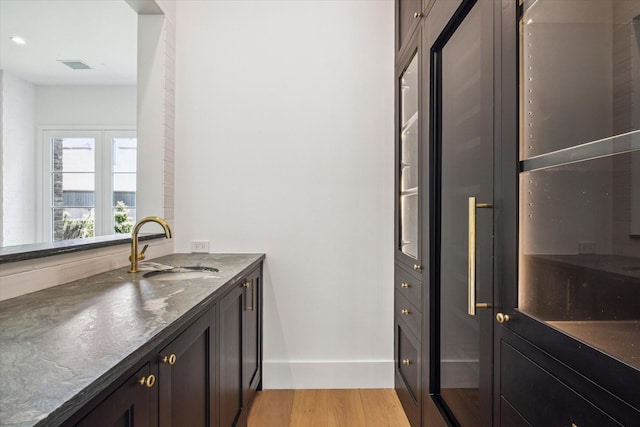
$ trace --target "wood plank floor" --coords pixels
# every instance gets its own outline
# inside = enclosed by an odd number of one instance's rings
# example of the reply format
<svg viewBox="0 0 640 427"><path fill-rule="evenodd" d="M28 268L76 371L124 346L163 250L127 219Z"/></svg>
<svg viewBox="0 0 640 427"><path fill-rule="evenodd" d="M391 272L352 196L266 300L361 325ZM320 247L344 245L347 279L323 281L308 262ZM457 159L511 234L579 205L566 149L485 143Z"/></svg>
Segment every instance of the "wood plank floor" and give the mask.
<svg viewBox="0 0 640 427"><path fill-rule="evenodd" d="M266 390L258 392L249 414L248 427L406 427L410 427L409 423L395 392L393 389L349 389L327 390Z"/></svg>

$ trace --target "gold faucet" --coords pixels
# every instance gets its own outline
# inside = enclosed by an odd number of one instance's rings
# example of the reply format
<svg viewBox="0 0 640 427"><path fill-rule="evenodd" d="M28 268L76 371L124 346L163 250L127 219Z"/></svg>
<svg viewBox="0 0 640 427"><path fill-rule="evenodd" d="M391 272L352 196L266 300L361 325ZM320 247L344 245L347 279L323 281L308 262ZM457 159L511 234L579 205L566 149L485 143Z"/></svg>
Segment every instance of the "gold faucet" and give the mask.
<svg viewBox="0 0 640 427"><path fill-rule="evenodd" d="M144 218L143 218L136 223L131 234L131 254L129 258L131 266L129 273L139 272L138 265L138 261L145 259L145 252L148 246L149 245L145 245L140 253L138 253L138 236L141 226L148 222L155 222L159 224L164 228L165 236L168 239L172 237L172 233L168 223L162 218L155 216L149 216Z"/></svg>

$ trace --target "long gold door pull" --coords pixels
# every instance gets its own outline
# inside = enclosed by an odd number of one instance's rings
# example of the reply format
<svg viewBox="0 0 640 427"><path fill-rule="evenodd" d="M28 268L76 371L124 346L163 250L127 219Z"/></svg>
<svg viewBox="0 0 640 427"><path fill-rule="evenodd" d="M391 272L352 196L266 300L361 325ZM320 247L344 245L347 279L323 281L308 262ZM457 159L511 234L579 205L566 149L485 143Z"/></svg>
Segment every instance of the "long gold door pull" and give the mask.
<svg viewBox="0 0 640 427"><path fill-rule="evenodd" d="M476 203L476 197L469 197L468 202L468 314L474 316L475 316L477 307L482 308L490 307L485 303L476 304L476 209L481 208L492 208L493 206L487 203Z"/></svg>

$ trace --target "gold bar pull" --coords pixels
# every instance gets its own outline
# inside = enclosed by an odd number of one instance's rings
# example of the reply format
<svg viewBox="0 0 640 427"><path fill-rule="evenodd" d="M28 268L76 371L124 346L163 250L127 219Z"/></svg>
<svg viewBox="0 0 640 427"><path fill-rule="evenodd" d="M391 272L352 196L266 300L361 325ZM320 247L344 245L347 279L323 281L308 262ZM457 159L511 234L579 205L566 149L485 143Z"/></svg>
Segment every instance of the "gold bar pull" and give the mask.
<svg viewBox="0 0 640 427"><path fill-rule="evenodd" d="M476 304L476 209L481 208L492 208L492 204L482 203L476 203L476 197L469 197L468 200L468 315L475 316L477 307L485 308L490 306L485 303Z"/></svg>
<svg viewBox="0 0 640 427"><path fill-rule="evenodd" d="M254 284L254 279L250 279L243 283L242 286L247 290L250 286L251 288L251 303L249 306L245 306L245 311L254 311L254 302L255 304L254 295L255 291Z"/></svg>

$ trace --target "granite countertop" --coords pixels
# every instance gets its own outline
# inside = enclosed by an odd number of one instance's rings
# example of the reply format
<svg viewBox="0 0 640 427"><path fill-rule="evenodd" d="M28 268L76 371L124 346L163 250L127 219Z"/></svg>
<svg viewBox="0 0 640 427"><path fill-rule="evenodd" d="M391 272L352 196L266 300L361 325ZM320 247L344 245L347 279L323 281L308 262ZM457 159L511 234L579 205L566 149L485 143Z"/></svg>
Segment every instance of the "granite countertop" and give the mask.
<svg viewBox="0 0 640 427"><path fill-rule="evenodd" d="M221 270L202 278L186 280L158 280L143 278L144 272L130 274L127 267L100 274L9 300L0 303L0 426L12 426L57 425L135 365L167 337L196 316L216 296L216 292L225 285L239 281L244 270L257 266L264 258L264 254L175 254L151 260L158 263L177 266L199 266L215 267Z"/></svg>

